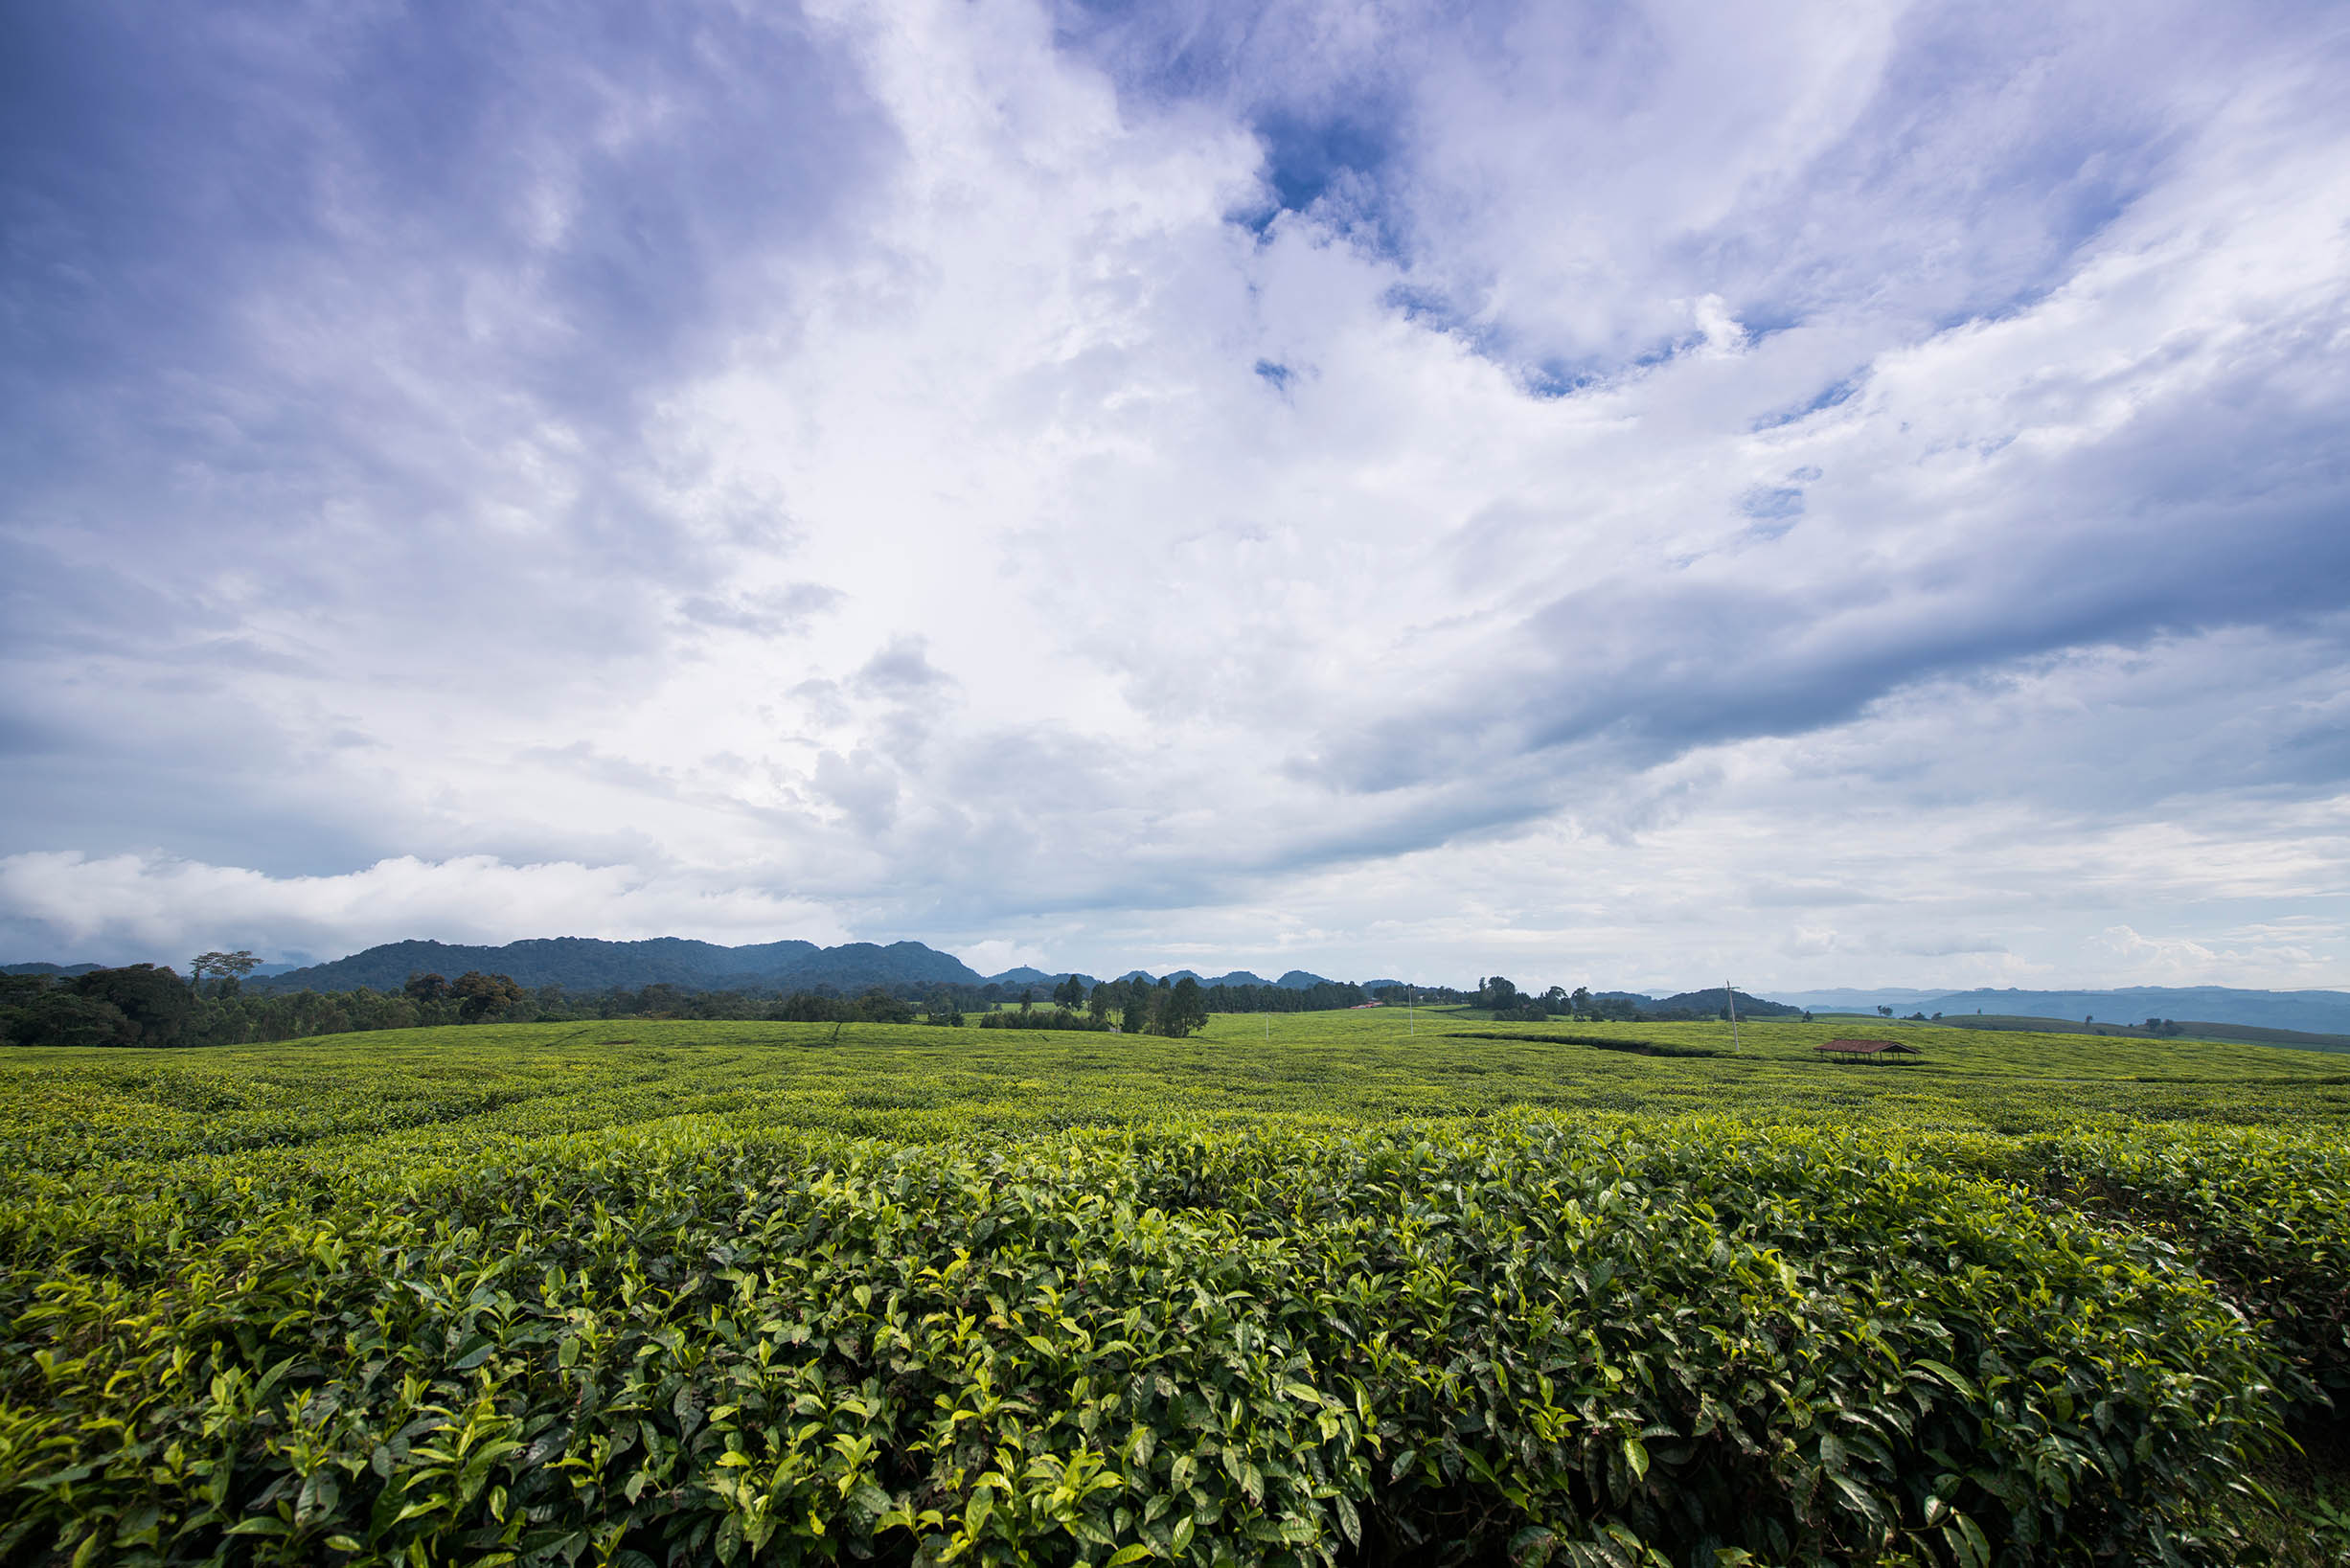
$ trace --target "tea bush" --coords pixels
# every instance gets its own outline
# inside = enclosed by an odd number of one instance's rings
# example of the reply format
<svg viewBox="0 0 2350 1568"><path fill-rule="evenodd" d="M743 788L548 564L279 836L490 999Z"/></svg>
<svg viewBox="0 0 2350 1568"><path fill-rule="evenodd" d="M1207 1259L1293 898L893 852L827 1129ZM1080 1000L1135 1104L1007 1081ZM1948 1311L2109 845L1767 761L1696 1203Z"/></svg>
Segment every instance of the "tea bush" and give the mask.
<svg viewBox="0 0 2350 1568"><path fill-rule="evenodd" d="M1281 1019L1286 1049L1082 1035L935 1046L943 1031L632 1024L630 1039L525 1026L175 1057L56 1052L0 1076L0 1557L11 1563L1135 1563L2009 1564L2217 1561L2233 1550L2232 1498L2292 1408L2338 1386L2343 1157L2333 1083L2285 1057L2267 1084L2239 1072L2050 1087L1978 1053L1946 1073L1813 1075L1791 1025L1775 1060L1645 1058L1538 1039L1378 1040L1359 1023ZM2293 1126L2243 1129L2270 1102L2294 1106Z"/></svg>
<svg viewBox="0 0 2350 1568"><path fill-rule="evenodd" d="M943 1561L1332 1561L1366 1547L1683 1562L2156 1558L2192 1544L2198 1499L2232 1481L2236 1453L2267 1431L2262 1349L2212 1295L2148 1254L1861 1136L1687 1125L1647 1134L1553 1126L1046 1136L1002 1150L742 1136L703 1121L544 1140L394 1174L303 1162L5 1214L14 1319L0 1433L12 1550L51 1537L103 1560L524 1559L822 1560L887 1552Z"/></svg>
<svg viewBox="0 0 2350 1568"><path fill-rule="evenodd" d="M2131 1127L2032 1140L2018 1153L2043 1188L2071 1205L2117 1215L2174 1240L2286 1357L2289 1385L2303 1407L2350 1408L2350 1143L2336 1137L2265 1128L2198 1129L2190 1134Z"/></svg>

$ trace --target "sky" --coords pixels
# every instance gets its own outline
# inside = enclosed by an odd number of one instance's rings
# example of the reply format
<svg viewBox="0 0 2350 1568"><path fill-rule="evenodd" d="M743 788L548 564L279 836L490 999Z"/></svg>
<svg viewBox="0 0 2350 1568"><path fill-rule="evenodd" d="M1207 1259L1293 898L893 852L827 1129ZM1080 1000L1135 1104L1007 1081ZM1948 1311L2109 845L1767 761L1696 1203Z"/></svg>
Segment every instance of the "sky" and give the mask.
<svg viewBox="0 0 2350 1568"><path fill-rule="evenodd" d="M982 967L1178 967L1575 987L2350 985L2350 14L2335 4L1491 3L952 1L89 4L0 17L0 960L177 962L210 947L299 961L408 937L928 941Z"/></svg>

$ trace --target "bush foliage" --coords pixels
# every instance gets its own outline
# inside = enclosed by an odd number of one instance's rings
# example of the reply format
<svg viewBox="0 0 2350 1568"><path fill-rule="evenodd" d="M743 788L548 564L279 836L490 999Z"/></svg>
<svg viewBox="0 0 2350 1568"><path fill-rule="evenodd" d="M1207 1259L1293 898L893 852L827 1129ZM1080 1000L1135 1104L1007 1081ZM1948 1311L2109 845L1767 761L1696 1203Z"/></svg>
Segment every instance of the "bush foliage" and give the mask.
<svg viewBox="0 0 2350 1568"><path fill-rule="evenodd" d="M0 1072L7 1115L0 1153L0 1557L25 1562L732 1562L1935 1564L2212 1561L2231 1550L2230 1499L2288 1417L2344 1386L2339 1311L2350 1168L2338 1115L2268 1128L2114 1116L2113 1099L2240 1115L2263 1091L2245 1082L2084 1085L2064 1126L2001 1130L2007 1097L2048 1099L1990 1070L1821 1077L1795 1027L1755 1061L1639 1057L1527 1039L1392 1038L1368 1018L1243 1056L1254 1019L1220 1038L995 1035L872 1025L482 1027L230 1054L52 1053ZM1843 1099L1798 1117L1781 1076ZM1681 1114L1676 1084L1709 1085L1719 1115ZM1604 1102L1541 1103L1571 1080Z"/></svg>

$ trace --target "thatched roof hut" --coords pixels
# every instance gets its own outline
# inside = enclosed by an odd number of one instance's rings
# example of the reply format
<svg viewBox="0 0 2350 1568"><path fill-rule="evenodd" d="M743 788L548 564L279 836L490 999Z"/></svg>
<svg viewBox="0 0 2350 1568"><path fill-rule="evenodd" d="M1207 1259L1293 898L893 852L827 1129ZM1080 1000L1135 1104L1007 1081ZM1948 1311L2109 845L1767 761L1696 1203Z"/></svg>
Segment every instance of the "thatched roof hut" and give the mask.
<svg viewBox="0 0 2350 1568"><path fill-rule="evenodd" d="M1923 1056L1917 1048L1895 1041L1880 1039L1840 1038L1830 1040L1814 1047L1816 1052L1837 1060L1874 1060L1881 1061Z"/></svg>

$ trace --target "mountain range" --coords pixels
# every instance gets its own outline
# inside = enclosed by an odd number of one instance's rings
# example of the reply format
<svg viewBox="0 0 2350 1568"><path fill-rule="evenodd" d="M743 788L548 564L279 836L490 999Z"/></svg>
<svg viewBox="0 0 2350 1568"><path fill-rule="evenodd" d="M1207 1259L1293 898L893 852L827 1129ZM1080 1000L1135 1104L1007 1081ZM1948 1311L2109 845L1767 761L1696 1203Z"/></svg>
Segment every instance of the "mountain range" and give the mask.
<svg viewBox="0 0 2350 1568"><path fill-rule="evenodd" d="M1818 1010L1872 1011L1879 1005L1892 1006L1898 1013L1973 1013L2066 1019L2094 1018L2102 1022L2133 1024L2156 1017L2325 1034L2350 1034L2350 992L2321 989L2281 991L2218 987L2142 987L2094 990L2028 990L2012 988L1933 992L1814 992L1790 994L1786 999Z"/></svg>
<svg viewBox="0 0 2350 1568"><path fill-rule="evenodd" d="M1044 994L1073 976L1090 989L1097 981L1090 974L1023 966L984 976L951 955L910 941L882 945L859 942L829 947L799 940L732 946L675 937L623 942L584 938L553 938L485 946L416 940L381 944L334 961L300 966L262 965L246 979L247 989L262 991L399 989L413 973L438 973L449 979L471 969L507 975L528 989L556 984L576 991L667 983L684 989L802 989L828 986L841 990L941 984L973 989L995 983L1010 993L1029 989ZM1245 969L1212 977L1178 968L1164 979L1197 978L1204 988L1221 985L1304 989L1329 981L1306 970L1289 970L1273 982ZM23 963L0 966L0 973L77 976L100 966ZM1136 968L1118 978L1163 978Z"/></svg>
<svg viewBox="0 0 2350 1568"><path fill-rule="evenodd" d="M1093 975L1022 966L984 977L953 956L911 941L880 945L859 942L828 948L800 940L733 947L674 937L620 943L582 937L528 940L493 946L410 941L380 945L345 958L250 980L249 988L263 990L398 989L411 973L429 972L450 977L470 970L506 974L527 989L555 984L577 991L664 983L690 989L804 989L826 986L846 991L873 986L1002 986L1008 993L1031 989L1043 995L1074 975L1090 989ZM1304 989L1328 981L1308 971L1292 970L1270 982L1245 969L1209 978L1182 968L1163 978L1197 978L1203 986L1233 985ZM1131 970L1119 978L1130 979L1147 971Z"/></svg>
<svg viewBox="0 0 2350 1568"><path fill-rule="evenodd" d="M567 989L589 990L664 983L687 989L833 988L846 991L875 986L944 984L978 988L985 980L961 961L919 943L850 943L829 947L799 940L730 947L688 939L664 938L631 942L560 938L529 940L494 946L411 941L380 945L345 958L250 982L252 989L266 990L346 990L363 986L378 990L398 990L411 973L429 972L451 978L468 970L506 974L527 989L559 984Z"/></svg>
<svg viewBox="0 0 2350 1568"><path fill-rule="evenodd" d="M974 989L993 982L1012 994L1030 989L1044 996L1072 974L1024 966L983 976L957 958L918 942L853 943L828 947L797 940L732 946L674 937L625 942L559 937L483 946L414 940L379 945L342 959L269 973L280 966L263 966L246 984L261 991L398 989L413 972L436 972L451 978L469 970L507 974L530 989L555 984L576 991L665 983L688 989L925 987L940 984ZM1767 1000L1791 1008L1866 1012L1886 1005L1899 1013L1975 1013L2133 1023L2152 1017L2350 1035L2350 992L2325 989L2280 991L2207 986L2033 990L2017 989L1955 990L1913 988L1840 989L1779 991ZM1272 981L1245 969L1209 977L1179 968L1164 978L1216 985L1307 989L1326 982L1323 976L1293 968ZM1701 989L1657 1000L1641 993L1600 991L1598 998L1621 997L1645 1011L1684 1008L1707 1013L1719 1005L1720 989ZM89 964L17 963L0 966L0 974L71 976L97 966ZM1764 1001L1740 993L1741 1015L1767 1016L1773 1011Z"/></svg>
<svg viewBox="0 0 2350 1568"><path fill-rule="evenodd" d="M1154 980L1163 978L1175 983L1187 978L1194 979L1203 988L1221 986L1265 988L1271 987L1288 989L1307 989L1315 985L1335 983L1324 977L1301 970L1287 971L1277 980L1269 981L1250 971L1238 970L1216 976L1206 976L1186 968L1170 971L1165 976L1153 976L1141 969L1130 970L1119 977L1122 981L1141 977Z"/></svg>

